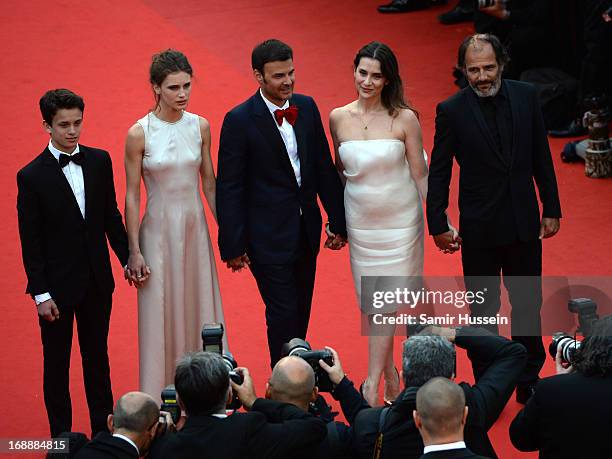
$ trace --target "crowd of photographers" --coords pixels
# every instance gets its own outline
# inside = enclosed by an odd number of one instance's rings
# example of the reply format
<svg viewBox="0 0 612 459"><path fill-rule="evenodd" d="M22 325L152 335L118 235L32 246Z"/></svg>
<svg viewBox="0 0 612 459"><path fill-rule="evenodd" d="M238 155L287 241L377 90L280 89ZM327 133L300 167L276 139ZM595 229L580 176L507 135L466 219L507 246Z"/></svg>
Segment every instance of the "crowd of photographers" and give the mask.
<svg viewBox="0 0 612 459"><path fill-rule="evenodd" d="M404 389L392 404L382 407L370 407L344 372L340 357L333 348L313 352L304 340L291 340L284 351L287 355L276 364L268 380L264 397L258 397L248 368L236 367L235 361L220 351L188 353L176 365L175 384L162 394L162 411L150 395L134 391L123 395L108 418L109 433L100 433L88 443L83 434L67 434L71 447L69 457L87 459L148 457L152 459L213 457L236 458L494 458L498 457L488 435L514 390L526 359L526 351L521 344L474 327L452 328L430 327L404 341L402 360L402 377ZM554 338L550 349L556 359L557 375L540 380L533 395L511 424L510 436L513 446L522 451L540 451L540 458L612 458L612 444L608 439L612 426L612 315L593 322L592 328L582 342L563 336ZM455 381L456 346L468 351L475 369L475 385ZM346 422L335 421L321 388L339 402Z"/></svg>

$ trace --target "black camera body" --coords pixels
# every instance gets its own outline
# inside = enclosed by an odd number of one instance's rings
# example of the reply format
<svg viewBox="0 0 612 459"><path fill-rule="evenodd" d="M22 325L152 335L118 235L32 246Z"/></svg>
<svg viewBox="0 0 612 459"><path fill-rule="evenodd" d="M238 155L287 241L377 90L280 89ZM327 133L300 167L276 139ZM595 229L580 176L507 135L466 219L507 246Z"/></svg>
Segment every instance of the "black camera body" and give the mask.
<svg viewBox="0 0 612 459"><path fill-rule="evenodd" d="M579 332L585 337L591 334L593 326L599 319L597 312L597 305L593 300L586 298L577 298L575 299L571 299L568 303L568 309L569 311L578 315L579 326L577 330Z"/></svg>
<svg viewBox="0 0 612 459"><path fill-rule="evenodd" d="M216 353L221 355L226 366L227 367L230 379L236 384L241 385L244 380L243 376L234 370L239 366L230 352L224 352L222 339L224 334L224 329L222 324L213 323L211 324L204 324L201 333L203 344L203 351ZM238 410L242 405L235 393L231 401L226 408L232 410Z"/></svg>
<svg viewBox="0 0 612 459"><path fill-rule="evenodd" d="M287 343L283 344L281 352L282 356L296 356L301 358L307 362L312 368L314 372L316 384L320 392L331 392L333 389L333 384L329 378L329 375L319 366L319 359L332 366L334 362L332 353L328 349L318 350L313 350L308 342L299 338L293 338Z"/></svg>
<svg viewBox="0 0 612 459"><path fill-rule="evenodd" d="M161 406L159 410L169 412L175 425L177 424L180 418L181 414L181 410L178 404L177 399L175 386L172 384L167 386L162 390L161 395Z"/></svg>
<svg viewBox="0 0 612 459"><path fill-rule="evenodd" d="M568 301L568 310L578 316L578 321L579 325L576 332L582 334L583 337L589 336L595 323L600 319L597 313L597 305L593 300L586 298L575 298ZM576 352L581 348L581 341L577 340L575 336L572 336L564 332L557 332L552 335L552 340L549 346L549 353L553 359L556 357L557 351L560 347L562 361L566 363L573 363Z"/></svg>

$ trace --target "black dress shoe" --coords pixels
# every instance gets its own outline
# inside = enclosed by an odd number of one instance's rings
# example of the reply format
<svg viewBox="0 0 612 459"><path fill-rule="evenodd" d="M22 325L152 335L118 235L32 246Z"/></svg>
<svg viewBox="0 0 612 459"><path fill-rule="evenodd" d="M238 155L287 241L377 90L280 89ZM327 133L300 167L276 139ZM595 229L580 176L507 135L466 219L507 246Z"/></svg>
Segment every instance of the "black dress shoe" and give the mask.
<svg viewBox="0 0 612 459"><path fill-rule="evenodd" d="M446 25L458 24L459 23L472 21L474 9L458 6L455 7L455 8L449 11L438 16L439 22Z"/></svg>
<svg viewBox="0 0 612 459"><path fill-rule="evenodd" d="M392 0L389 4L381 5L377 7L378 12L383 13L399 13L416 11L426 9L435 4L439 4L446 3L447 0Z"/></svg>
<svg viewBox="0 0 612 459"><path fill-rule="evenodd" d="M580 124L575 121L573 121L565 128L549 130L548 134L552 137L557 137L561 138L566 137L576 137L586 135L589 131Z"/></svg>
<svg viewBox="0 0 612 459"><path fill-rule="evenodd" d="M536 384L537 386L537 381L532 383L522 384L517 385L516 392L516 401L520 404L525 405L527 402L535 392Z"/></svg>

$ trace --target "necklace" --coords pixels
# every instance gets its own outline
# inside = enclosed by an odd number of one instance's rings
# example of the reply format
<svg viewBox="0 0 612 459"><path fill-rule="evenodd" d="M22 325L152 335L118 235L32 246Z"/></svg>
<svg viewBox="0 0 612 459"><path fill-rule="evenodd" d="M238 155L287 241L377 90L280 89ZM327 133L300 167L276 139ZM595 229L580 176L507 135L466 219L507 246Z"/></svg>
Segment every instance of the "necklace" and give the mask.
<svg viewBox="0 0 612 459"><path fill-rule="evenodd" d="M365 116L364 117L365 113L361 114L357 111L356 110L355 115L357 117L363 128L363 130L368 130L368 125L378 116L378 112L375 111L370 117L368 120Z"/></svg>
<svg viewBox="0 0 612 459"><path fill-rule="evenodd" d="M362 115L358 114L357 113L357 118L358 118L363 127L363 130L367 130L368 129L368 125L372 122L375 117L375 115L371 116L369 120L364 120L364 118Z"/></svg>

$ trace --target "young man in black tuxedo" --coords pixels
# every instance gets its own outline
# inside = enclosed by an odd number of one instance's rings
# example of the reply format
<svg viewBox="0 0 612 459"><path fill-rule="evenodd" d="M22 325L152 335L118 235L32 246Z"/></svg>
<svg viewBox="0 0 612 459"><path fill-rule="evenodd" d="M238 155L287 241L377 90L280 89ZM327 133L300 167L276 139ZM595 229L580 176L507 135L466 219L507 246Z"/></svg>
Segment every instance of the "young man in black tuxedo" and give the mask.
<svg viewBox="0 0 612 459"><path fill-rule="evenodd" d="M296 337L305 338L309 322L316 267L316 257L319 250L322 222L317 196L321 200L329 218L328 238L325 246L336 250L344 246L346 233L342 184L333 163L318 109L312 98L293 93L295 75L292 50L287 44L271 39L256 46L252 54L252 68L260 89L251 97L225 115L220 138L216 199L219 230L219 245L221 257L233 271L249 266L256 280L265 305L271 367L279 360L282 344Z"/></svg>
<svg viewBox="0 0 612 459"><path fill-rule="evenodd" d="M517 388L517 401L524 403L532 391L545 358L545 353L541 338L540 313L541 303L542 239L554 236L559 229L561 212L556 179L536 90L533 86L522 82L501 79L503 68L509 58L497 37L486 34L478 34L465 39L459 49L459 67L464 73L470 85L438 105L435 136L429 175L427 202L427 217L429 230L438 248L446 253L453 253L461 247L463 271L467 290L485 291L486 300L481 304L471 303L471 316L495 316L500 308L500 286L502 273L512 307L512 337L527 348L528 361ZM446 212L454 157L460 168L459 197L460 223L459 238L448 228ZM484 363L472 360L476 376ZM534 182L537 186L542 204L541 218ZM497 325L487 327L493 332L497 332Z"/></svg>
<svg viewBox="0 0 612 459"><path fill-rule="evenodd" d="M52 437L72 429L71 400L69 390L69 371L74 317L76 317L84 380L93 434L107 430L106 419L113 407L107 346L112 294L114 286L107 241L124 267L128 259L128 245L126 232L116 201L111 160L106 151L78 144L83 119L84 103L81 97L66 89L49 90L39 101L44 125L51 138L49 144L40 155L17 173L18 192L17 205L23 261L28 281L26 291L33 297L38 311L44 359L43 391Z"/></svg>

